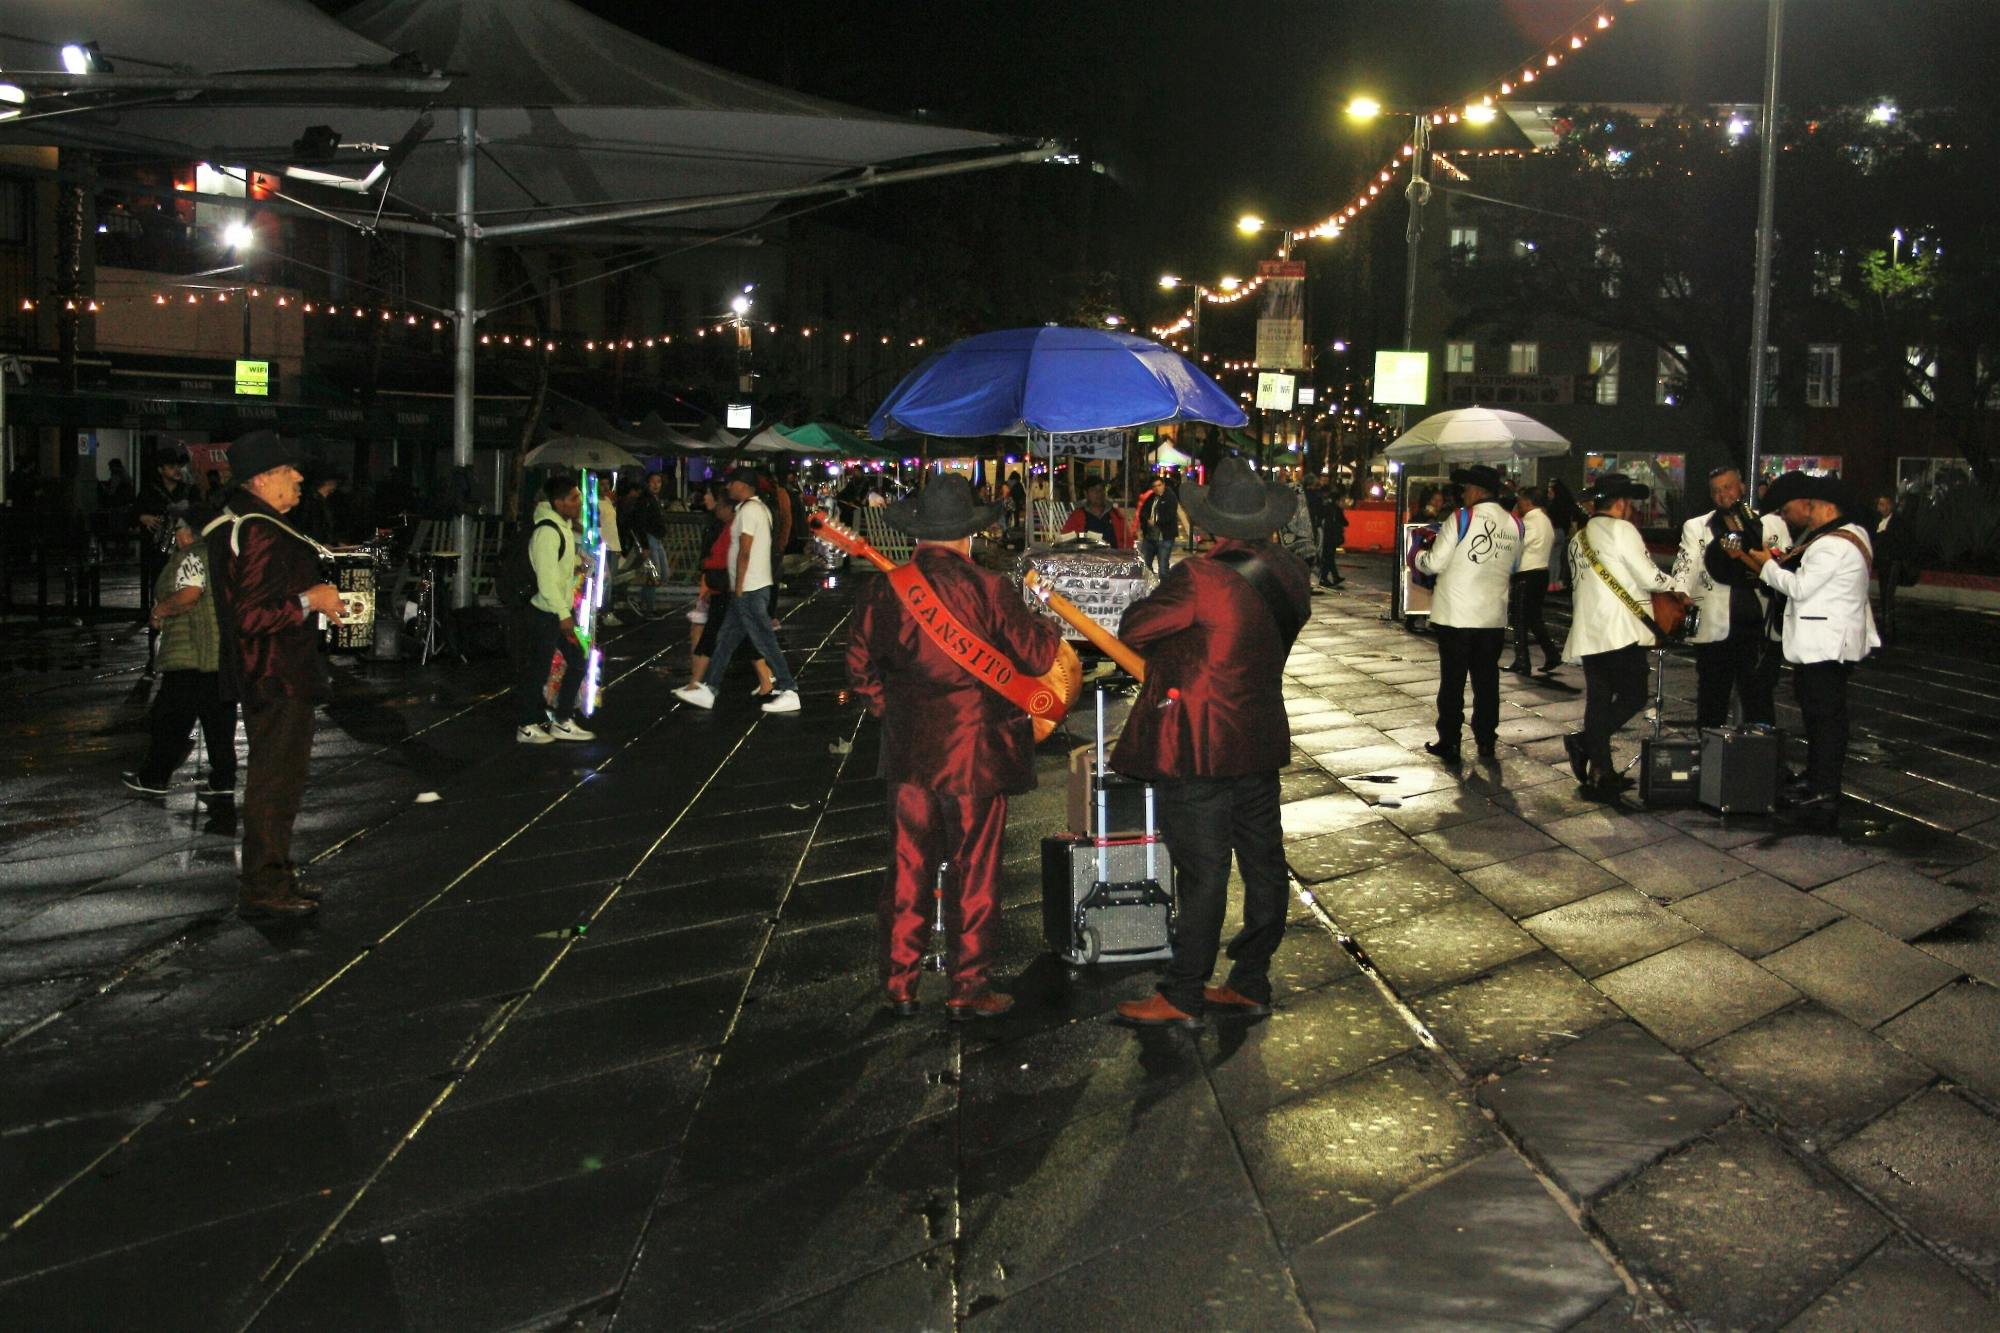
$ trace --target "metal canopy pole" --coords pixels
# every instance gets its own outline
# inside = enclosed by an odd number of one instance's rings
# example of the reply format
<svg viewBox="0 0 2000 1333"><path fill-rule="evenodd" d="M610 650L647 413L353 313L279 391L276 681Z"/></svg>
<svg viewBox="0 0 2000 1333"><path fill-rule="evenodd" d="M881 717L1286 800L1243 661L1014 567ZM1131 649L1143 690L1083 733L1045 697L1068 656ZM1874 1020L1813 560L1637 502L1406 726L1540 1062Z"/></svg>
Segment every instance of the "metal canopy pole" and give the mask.
<svg viewBox="0 0 2000 1333"><path fill-rule="evenodd" d="M455 335L453 387L452 459L454 468L471 468L474 459L476 314L475 309L476 280L475 223L477 112L471 107L458 109L458 134L456 170L456 205L458 232L456 252ZM453 521L453 541L459 553L454 572L453 606L464 607L471 603L473 523L470 515L461 511Z"/></svg>
<svg viewBox="0 0 2000 1333"><path fill-rule="evenodd" d="M1769 0L1766 67L1763 98L1760 155L1760 177L1750 358L1746 486L1753 497L1758 481L1769 370L1766 349L1769 337L1772 259L1774 243L1775 180L1778 128L1777 115L1783 0Z"/></svg>
<svg viewBox="0 0 2000 1333"><path fill-rule="evenodd" d="M1415 115L1413 128L1411 172L1406 191L1408 205L1406 279L1403 331L1403 349L1410 352L1413 348L1423 211L1430 195L1430 187L1425 177L1430 127L1428 114L1420 112ZM1402 616L1402 571L1405 554L1404 546L1402 473L1397 473L1397 500L1392 549L1395 565L1391 572L1388 620L1399 620ZM1398 404L1396 415L1396 435L1399 439L1407 427L1407 406Z"/></svg>

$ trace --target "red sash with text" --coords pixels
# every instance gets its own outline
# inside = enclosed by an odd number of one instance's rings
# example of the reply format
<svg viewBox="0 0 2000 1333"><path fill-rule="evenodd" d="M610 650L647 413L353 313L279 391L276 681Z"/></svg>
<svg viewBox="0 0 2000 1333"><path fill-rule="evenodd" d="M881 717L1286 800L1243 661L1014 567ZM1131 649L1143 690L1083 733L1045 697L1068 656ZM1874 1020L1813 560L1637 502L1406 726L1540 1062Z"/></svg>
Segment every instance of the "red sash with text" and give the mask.
<svg viewBox="0 0 2000 1333"><path fill-rule="evenodd" d="M1061 721L1069 704L1044 678L1023 675L1007 657L958 621L914 562L901 565L888 574L888 580L900 603L934 642L980 682L1036 718L1054 724Z"/></svg>

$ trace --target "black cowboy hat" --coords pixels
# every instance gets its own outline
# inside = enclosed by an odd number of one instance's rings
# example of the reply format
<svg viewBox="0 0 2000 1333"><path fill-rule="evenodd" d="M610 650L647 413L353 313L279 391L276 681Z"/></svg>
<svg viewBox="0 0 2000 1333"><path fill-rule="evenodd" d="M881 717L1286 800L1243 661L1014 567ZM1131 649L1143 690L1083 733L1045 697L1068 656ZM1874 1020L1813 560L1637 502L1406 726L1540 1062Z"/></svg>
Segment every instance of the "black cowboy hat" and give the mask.
<svg viewBox="0 0 2000 1333"><path fill-rule="evenodd" d="M1632 481L1629 476L1619 473L1607 473L1598 477L1585 493L1585 498L1598 505L1620 499L1643 500L1650 497L1650 488Z"/></svg>
<svg viewBox="0 0 2000 1333"><path fill-rule="evenodd" d="M1494 468L1484 464L1476 464L1463 469L1454 469L1450 474L1450 481L1455 484L1477 486L1496 496L1500 491L1502 484L1501 474Z"/></svg>
<svg viewBox="0 0 2000 1333"><path fill-rule="evenodd" d="M1815 476L1802 471L1794 470L1782 474L1772 481L1760 502L1760 512L1767 515L1778 514L1791 500L1819 500L1837 504L1841 502L1838 483L1829 477Z"/></svg>
<svg viewBox="0 0 2000 1333"><path fill-rule="evenodd" d="M1225 458L1214 471L1212 482L1207 486L1188 484L1181 489L1181 501L1195 525L1223 537L1252 541L1270 536L1289 522L1299 500L1296 492L1281 484L1261 481L1251 467L1239 457Z"/></svg>
<svg viewBox="0 0 2000 1333"><path fill-rule="evenodd" d="M303 470L309 460L307 452L298 441L284 438L270 430L255 430L242 436L229 446L227 453L230 468L235 480L246 484L260 473L287 466Z"/></svg>
<svg viewBox="0 0 2000 1333"><path fill-rule="evenodd" d="M919 540L954 541L990 527L1001 518L1004 506L999 503L982 505L977 503L969 480L961 475L948 473L931 479L914 498L894 502L887 506L884 517L890 526Z"/></svg>

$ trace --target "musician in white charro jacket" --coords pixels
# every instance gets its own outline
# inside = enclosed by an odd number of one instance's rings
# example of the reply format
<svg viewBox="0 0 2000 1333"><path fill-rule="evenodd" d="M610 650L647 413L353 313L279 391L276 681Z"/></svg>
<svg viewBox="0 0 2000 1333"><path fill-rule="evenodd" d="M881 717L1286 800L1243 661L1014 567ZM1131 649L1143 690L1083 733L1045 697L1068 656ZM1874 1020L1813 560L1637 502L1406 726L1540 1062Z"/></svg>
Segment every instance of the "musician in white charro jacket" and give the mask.
<svg viewBox="0 0 2000 1333"><path fill-rule="evenodd" d="M1794 682L1808 746L1804 797L1793 806L1792 818L1801 825L1831 831L1836 825L1848 731L1846 689L1854 665L1880 644L1869 605L1872 546L1865 526L1849 521L1840 506L1838 482L1792 471L1775 480L1764 497L1764 512L1778 514L1800 538L1794 549L1775 559L1768 551L1744 551L1737 558L1758 571L1761 582L1786 596L1782 643L1785 659L1794 664Z"/></svg>
<svg viewBox="0 0 2000 1333"><path fill-rule="evenodd" d="M1774 725L1774 690L1780 657L1764 625L1770 594L1761 587L1753 570L1729 557L1728 546L1782 550L1791 540L1782 519L1770 511L1758 519L1744 503L1744 485L1740 469L1727 465L1709 474L1709 493L1716 508L1685 522L1673 571L1676 587L1699 608L1693 638L1697 678L1697 725L1707 729L1728 724L1732 696L1740 701L1742 723Z"/></svg>
<svg viewBox="0 0 2000 1333"><path fill-rule="evenodd" d="M1424 748L1449 764L1459 762L1464 713L1463 694L1469 676L1473 694L1472 731L1481 759L1495 759L1499 714L1499 660L1506 634L1511 579L1522 547L1520 522L1494 501L1500 489L1499 473L1488 465L1453 471L1451 480L1462 487L1466 507L1442 519L1434 544L1414 557L1417 570L1437 578L1429 620L1439 645L1440 681L1437 696L1437 740Z"/></svg>
<svg viewBox="0 0 2000 1333"><path fill-rule="evenodd" d="M1583 498L1594 512L1571 539L1569 550L1573 599L1572 625L1565 647L1565 659L1583 665L1586 685L1584 731L1564 736L1571 767L1586 795L1608 802L1633 784L1612 767L1611 737L1645 706L1648 690L1647 652L1657 641L1649 620L1651 593L1674 590L1671 577L1656 566L1631 518L1633 501L1649 498L1650 490L1615 472L1601 476Z"/></svg>

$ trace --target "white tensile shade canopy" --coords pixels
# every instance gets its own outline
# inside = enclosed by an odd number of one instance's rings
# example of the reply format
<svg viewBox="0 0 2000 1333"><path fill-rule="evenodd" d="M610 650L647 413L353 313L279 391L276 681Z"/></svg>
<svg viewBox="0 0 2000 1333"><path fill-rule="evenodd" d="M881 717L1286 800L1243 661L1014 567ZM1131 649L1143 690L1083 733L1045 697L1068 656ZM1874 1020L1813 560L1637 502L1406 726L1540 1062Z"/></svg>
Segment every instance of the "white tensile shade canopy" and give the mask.
<svg viewBox="0 0 2000 1333"><path fill-rule="evenodd" d="M480 315L473 250L479 243L526 243L566 234L598 242L666 228L723 233L753 224L784 200L1045 159L1055 150L1003 136L918 123L809 98L694 61L647 42L565 0L369 0L332 23L305 0L221 0L191 8L181 0L0 0L0 49L9 78L35 94L22 116L0 125L0 141L94 150L103 184L114 188L120 162L200 161L283 176L287 195L260 204L271 211L341 216L363 227L441 237L456 242L453 464L473 463L473 361ZM63 44L97 42L113 68L78 76L61 73ZM459 565L455 601L469 598L470 566ZM470 518L460 517L454 537L462 550L471 544ZM40 103L60 97L62 115L43 116ZM302 163L303 146L318 139L322 155ZM388 63L409 52L424 68Z"/></svg>

